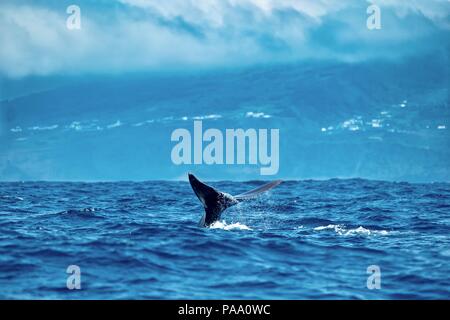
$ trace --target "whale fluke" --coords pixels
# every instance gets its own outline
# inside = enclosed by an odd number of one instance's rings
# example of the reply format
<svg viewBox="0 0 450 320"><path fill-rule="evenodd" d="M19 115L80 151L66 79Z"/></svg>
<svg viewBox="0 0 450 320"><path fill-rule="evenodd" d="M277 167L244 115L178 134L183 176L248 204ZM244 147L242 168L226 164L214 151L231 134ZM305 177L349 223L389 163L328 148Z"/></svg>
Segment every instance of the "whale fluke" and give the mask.
<svg viewBox="0 0 450 320"><path fill-rule="evenodd" d="M275 187L280 184L283 180L275 180L262 186L258 188L241 194L234 196L234 198L238 200L242 200L251 199L256 197L262 193L263 193Z"/></svg>
<svg viewBox="0 0 450 320"><path fill-rule="evenodd" d="M205 184L197 179L193 174L189 173L188 175L191 186L193 190L204 206L205 212L198 225L202 227L207 227L219 220L222 212L226 209L244 200L252 199L264 192L265 192L280 184L283 181L278 180L268 183L256 189L234 196L217 190L212 187Z"/></svg>

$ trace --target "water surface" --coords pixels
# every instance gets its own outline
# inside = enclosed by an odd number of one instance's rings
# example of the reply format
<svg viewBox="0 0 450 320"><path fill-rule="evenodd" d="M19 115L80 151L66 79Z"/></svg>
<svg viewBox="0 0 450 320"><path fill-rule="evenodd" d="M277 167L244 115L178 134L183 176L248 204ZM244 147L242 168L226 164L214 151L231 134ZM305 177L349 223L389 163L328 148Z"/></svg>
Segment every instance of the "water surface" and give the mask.
<svg viewBox="0 0 450 320"><path fill-rule="evenodd" d="M52 183L48 182L0 183L0 299L207 299L448 299L450 295L450 184L439 183L427 184L394 183L356 179L336 181L287 181L255 201L240 204L225 211L220 222L207 229L196 227L203 210L187 182ZM211 184L221 190L235 194L257 187L263 182L217 182ZM67 290L68 265L78 265L81 270L81 290ZM381 271L381 289L368 290L367 285L367 267L377 265Z"/></svg>

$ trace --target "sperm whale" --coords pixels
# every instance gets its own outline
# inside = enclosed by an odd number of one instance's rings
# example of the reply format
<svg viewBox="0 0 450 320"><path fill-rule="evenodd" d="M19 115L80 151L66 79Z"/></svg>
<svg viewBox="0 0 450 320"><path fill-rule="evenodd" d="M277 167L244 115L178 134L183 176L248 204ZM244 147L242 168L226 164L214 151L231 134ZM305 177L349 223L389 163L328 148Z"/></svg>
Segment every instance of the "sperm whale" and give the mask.
<svg viewBox="0 0 450 320"><path fill-rule="evenodd" d="M195 194L203 205L205 211L198 225L202 227L207 227L219 220L223 211L239 202L254 198L278 185L283 181L279 180L276 180L261 186L253 190L234 196L224 192L219 191L210 186L207 185L196 178L193 174L189 173L188 175L190 184Z"/></svg>

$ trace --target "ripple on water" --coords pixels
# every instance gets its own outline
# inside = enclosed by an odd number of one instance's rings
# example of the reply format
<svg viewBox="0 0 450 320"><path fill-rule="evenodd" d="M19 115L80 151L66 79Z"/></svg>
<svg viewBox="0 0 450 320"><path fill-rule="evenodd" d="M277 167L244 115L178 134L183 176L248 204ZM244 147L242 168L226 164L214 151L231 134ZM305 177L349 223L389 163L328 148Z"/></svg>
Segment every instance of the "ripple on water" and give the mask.
<svg viewBox="0 0 450 320"><path fill-rule="evenodd" d="M226 221L216 221L216 222L212 224L209 228L211 229L215 229L232 230L247 230L251 231L252 229L244 224L238 223L240 222L228 224Z"/></svg>
<svg viewBox="0 0 450 320"><path fill-rule="evenodd" d="M224 212L222 220L207 228L198 228L197 223L204 210L187 182L50 183L39 182L15 184L0 183L0 287L0 298L26 296L30 298L66 298L67 266L80 265L84 291L70 296L85 299L146 298L252 298L256 299L353 298L363 299L382 298L449 298L449 240L450 220L448 215L450 184L411 184L367 181L362 179L342 180L336 179L327 181L288 181L257 201L245 202ZM366 290L367 266L380 265L382 276L382 291ZM213 187L235 194L259 186L262 182L254 181L250 183L216 182Z"/></svg>
<svg viewBox="0 0 450 320"><path fill-rule="evenodd" d="M365 236L378 235L385 236L389 235L390 232L386 230L370 230L361 226L354 228L347 229L344 225L338 225L328 224L330 225L316 227L312 230L317 231L327 231L331 230L335 232L337 234L341 236Z"/></svg>

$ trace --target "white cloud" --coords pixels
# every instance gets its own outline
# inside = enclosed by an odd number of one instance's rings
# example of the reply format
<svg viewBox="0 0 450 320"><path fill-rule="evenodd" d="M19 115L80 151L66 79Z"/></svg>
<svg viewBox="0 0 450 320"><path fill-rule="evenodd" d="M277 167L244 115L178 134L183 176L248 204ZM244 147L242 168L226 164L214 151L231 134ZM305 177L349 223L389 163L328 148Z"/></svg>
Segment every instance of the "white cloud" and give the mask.
<svg viewBox="0 0 450 320"><path fill-rule="evenodd" d="M334 12L348 5L345 1L329 0L300 1L298 0L280 0L276 1L268 0L201 0L197 1L193 0L189 1L183 0L162 1L156 0L119 0L120 2L134 6L151 10L168 19L172 19L178 17L182 17L187 21L192 23L206 25L217 28L237 21L242 12L250 13L254 18L261 19L269 17L276 11L289 10L314 18L318 18L331 12Z"/></svg>
<svg viewBox="0 0 450 320"><path fill-rule="evenodd" d="M108 129L111 129L119 127L123 125L121 121L119 120L118 119L115 123L108 125L107 126Z"/></svg>
<svg viewBox="0 0 450 320"><path fill-rule="evenodd" d="M381 6L388 23L377 33L369 33L365 27L367 2L328 0L303 1L297 0L174 0L170 1L150 0L117 0L123 4L121 11L80 1L82 30L67 30L66 25L67 14L62 6L48 5L21 5L8 0L0 3L0 75L18 77L34 74L41 75L94 72L115 72L166 68L223 66L308 59L335 59L351 61L375 57L402 55L396 48L412 53L416 51L414 42L409 48L403 44L419 37L426 37L435 30L448 32L449 1L440 0L421 1L417 0L373 1ZM419 24L412 31L405 18L409 15L421 19L427 18L434 24ZM327 22L332 24L317 33ZM427 42L426 47L440 44ZM355 50L342 50L341 46ZM390 9L391 17L385 14ZM336 39L334 45L330 39ZM374 49L380 43L380 48Z"/></svg>
<svg viewBox="0 0 450 320"><path fill-rule="evenodd" d="M45 131L54 130L58 128L60 126L56 125L52 125L48 126L37 126L29 127L28 130L35 131Z"/></svg>
<svg viewBox="0 0 450 320"><path fill-rule="evenodd" d="M271 115L266 114L263 112L255 112L249 111L251 112L247 112L245 116L248 118L250 117L255 118L271 118Z"/></svg>
<svg viewBox="0 0 450 320"><path fill-rule="evenodd" d="M16 128L11 128L10 131L14 133L17 133L22 132L22 128L18 126L14 127Z"/></svg>
<svg viewBox="0 0 450 320"><path fill-rule="evenodd" d="M196 120L214 119L218 119L222 118L222 116L217 114L209 114L211 115L198 116L194 116L193 119ZM184 118L183 120L185 120Z"/></svg>

